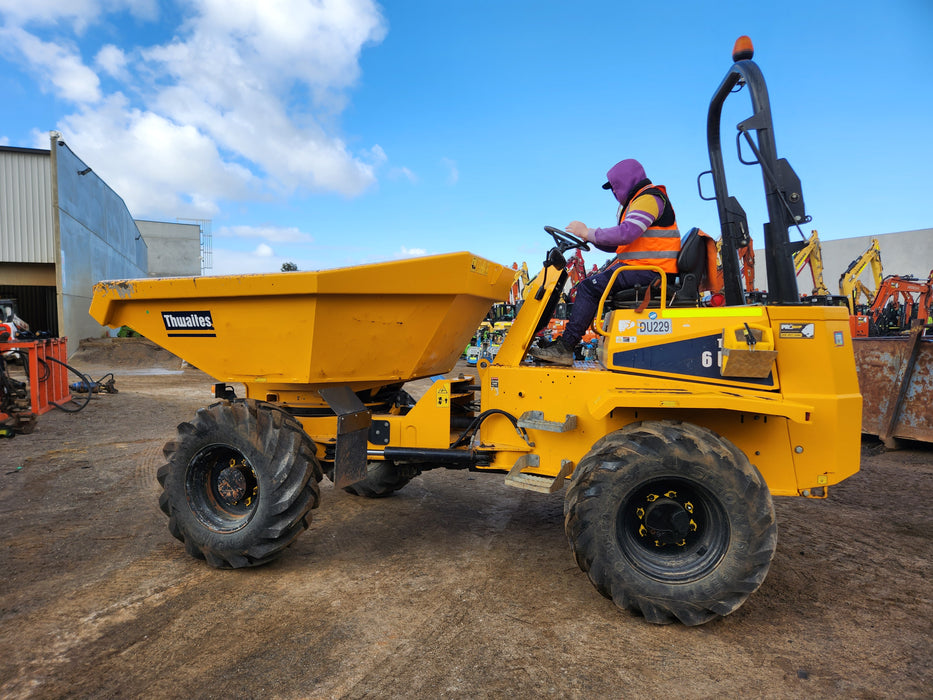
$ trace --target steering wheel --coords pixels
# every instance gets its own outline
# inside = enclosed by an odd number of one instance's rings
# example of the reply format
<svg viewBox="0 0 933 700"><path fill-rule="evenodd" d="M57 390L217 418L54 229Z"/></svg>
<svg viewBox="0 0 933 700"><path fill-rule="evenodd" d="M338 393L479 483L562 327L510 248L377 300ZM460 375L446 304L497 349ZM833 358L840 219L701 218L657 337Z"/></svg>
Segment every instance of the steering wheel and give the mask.
<svg viewBox="0 0 933 700"><path fill-rule="evenodd" d="M551 235L561 253L571 249L578 248L586 251L590 250L588 243L574 235L562 229L550 226L544 226L544 230Z"/></svg>

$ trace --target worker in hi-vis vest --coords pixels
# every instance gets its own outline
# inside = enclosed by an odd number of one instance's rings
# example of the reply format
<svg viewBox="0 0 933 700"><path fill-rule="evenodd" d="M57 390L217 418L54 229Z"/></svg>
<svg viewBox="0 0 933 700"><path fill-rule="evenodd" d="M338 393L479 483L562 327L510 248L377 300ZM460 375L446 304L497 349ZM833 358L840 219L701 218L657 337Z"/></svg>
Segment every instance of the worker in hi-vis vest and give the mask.
<svg viewBox="0 0 933 700"><path fill-rule="evenodd" d="M563 365L573 365L574 349L593 320L601 297L612 274L619 265L653 265L670 274L677 274L676 259L680 249L680 236L673 209L664 186L652 184L638 160L626 159L613 166L608 173L608 180L602 188L610 189L620 205L617 226L591 229L579 221L573 221L565 227L567 231L607 252L615 252L616 256L598 272L578 283L571 315L561 336L551 343L530 349L530 355L538 360ZM613 284L613 291L639 286L648 288L658 277L658 273L648 270L622 270Z"/></svg>

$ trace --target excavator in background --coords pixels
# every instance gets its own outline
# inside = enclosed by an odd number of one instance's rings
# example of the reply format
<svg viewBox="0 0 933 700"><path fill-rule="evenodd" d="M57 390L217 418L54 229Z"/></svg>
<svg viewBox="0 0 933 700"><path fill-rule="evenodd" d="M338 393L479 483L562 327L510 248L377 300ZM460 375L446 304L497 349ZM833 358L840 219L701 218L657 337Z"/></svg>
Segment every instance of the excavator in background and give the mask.
<svg viewBox="0 0 933 700"><path fill-rule="evenodd" d="M868 248L859 257L852 261L839 278L839 286L840 294L845 297L851 314L856 315L866 310L876 297L876 293L880 292L884 278L880 247L876 238L872 240ZM860 278L863 273L870 266L876 292L867 288ZM865 299L864 303L860 303L861 297Z"/></svg>
<svg viewBox="0 0 933 700"><path fill-rule="evenodd" d="M513 262L512 268L515 272L514 280L510 291L509 300L509 304L518 305L523 298L524 291L529 285L531 280L529 270L526 262L523 262L520 267L517 262Z"/></svg>
<svg viewBox="0 0 933 700"><path fill-rule="evenodd" d="M925 282L913 276L902 276L892 275L884 278L881 282L870 307L862 309L851 316L850 324L853 336L858 337L893 336L907 333L916 325L929 325L931 313L933 309L933 269Z"/></svg>
<svg viewBox="0 0 933 700"><path fill-rule="evenodd" d="M819 305L846 306L846 299L842 296L831 294L824 282L823 273L823 265L821 247L818 232L813 230L810 237L794 255L795 272L798 276L805 266L809 266L813 287L810 295L801 294L801 301L806 303Z"/></svg>
<svg viewBox="0 0 933 700"><path fill-rule="evenodd" d="M746 294L751 294L759 291L755 285L755 258L752 238L749 236L747 245L739 248L738 253L742 269L742 275L745 285Z"/></svg>
<svg viewBox="0 0 933 700"><path fill-rule="evenodd" d="M508 301L495 303L480 324L462 355L469 365L473 366L481 359L492 360L520 310L525 292L531 281L528 265L525 261L520 265L513 261L511 268L514 272L513 282L510 289Z"/></svg>
<svg viewBox="0 0 933 700"><path fill-rule="evenodd" d="M755 258L753 241L751 236L747 236L744 242L737 250L740 268L740 272L744 285L746 300L751 303L765 303L767 299L767 293L757 289L755 285ZM722 237L713 243L711 237L703 232L699 234L709 240L707 247L707 259L712 260L712 246L715 245L715 255L716 263L715 270L710 267L707 271L701 283L701 291L709 292L713 295L723 296L724 285L722 267ZM717 306L722 304L715 302L711 305Z"/></svg>
<svg viewBox="0 0 933 700"><path fill-rule="evenodd" d="M564 300L572 303L575 298L575 289L577 284L585 279L588 275L581 250L577 249L574 254L568 259L566 268L568 275L568 287L564 293ZM597 270L595 263L590 274Z"/></svg>
<svg viewBox="0 0 933 700"><path fill-rule="evenodd" d="M561 335L570 317L576 292L576 285L590 275L597 273L599 269L594 262L588 273L585 262L580 249L576 249L573 255L568 257L565 269L567 277L562 293L551 318L546 327L539 334L542 339L549 340ZM596 332L590 326L584 334L575 352L578 359L583 359L594 354L587 351L595 348L595 341L598 337Z"/></svg>
<svg viewBox="0 0 933 700"><path fill-rule="evenodd" d="M813 230L810 237L802 249L796 252L794 256L795 273L799 276L804 267L809 265L813 286L811 294L815 296L823 296L831 294L823 282L823 267L820 243L817 230Z"/></svg>

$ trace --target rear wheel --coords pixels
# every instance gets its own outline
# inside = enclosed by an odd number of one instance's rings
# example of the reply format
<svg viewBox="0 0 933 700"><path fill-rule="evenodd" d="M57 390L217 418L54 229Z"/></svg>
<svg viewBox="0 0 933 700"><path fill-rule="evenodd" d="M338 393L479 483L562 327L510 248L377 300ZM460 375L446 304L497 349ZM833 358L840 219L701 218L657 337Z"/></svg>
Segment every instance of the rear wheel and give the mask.
<svg viewBox="0 0 933 700"><path fill-rule="evenodd" d="M633 424L598 441L577 466L565 501L565 528L578 564L601 593L621 607L643 615L651 623L664 624L678 620L687 625L697 625L733 612L763 583L776 547L777 533L771 495L760 473L734 445L707 429L686 423L659 421Z"/></svg>
<svg viewBox="0 0 933 700"><path fill-rule="evenodd" d="M321 471L312 442L295 419L274 406L252 400L219 403L199 410L193 420L179 425L177 439L164 445L164 454L168 461L157 473L163 489L159 505L169 518L169 531L184 544L189 554L219 568L236 568L261 565L275 559L308 526L310 509L318 506Z"/></svg>
<svg viewBox="0 0 933 700"><path fill-rule="evenodd" d="M370 498L381 498L389 496L406 486L412 479L422 472L413 466L401 466L389 461L371 461L367 463L367 476L362 480L344 488L345 491L354 495ZM327 471L328 478L333 482L333 468Z"/></svg>

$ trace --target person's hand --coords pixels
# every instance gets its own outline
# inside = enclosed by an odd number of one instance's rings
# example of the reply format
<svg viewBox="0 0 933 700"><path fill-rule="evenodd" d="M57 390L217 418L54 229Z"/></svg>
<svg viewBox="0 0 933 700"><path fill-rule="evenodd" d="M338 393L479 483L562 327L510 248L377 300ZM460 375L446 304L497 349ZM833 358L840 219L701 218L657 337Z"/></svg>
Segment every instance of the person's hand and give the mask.
<svg viewBox="0 0 933 700"><path fill-rule="evenodd" d="M571 221L564 229L586 242L589 241L588 235L589 233L589 229L583 222L577 221Z"/></svg>

